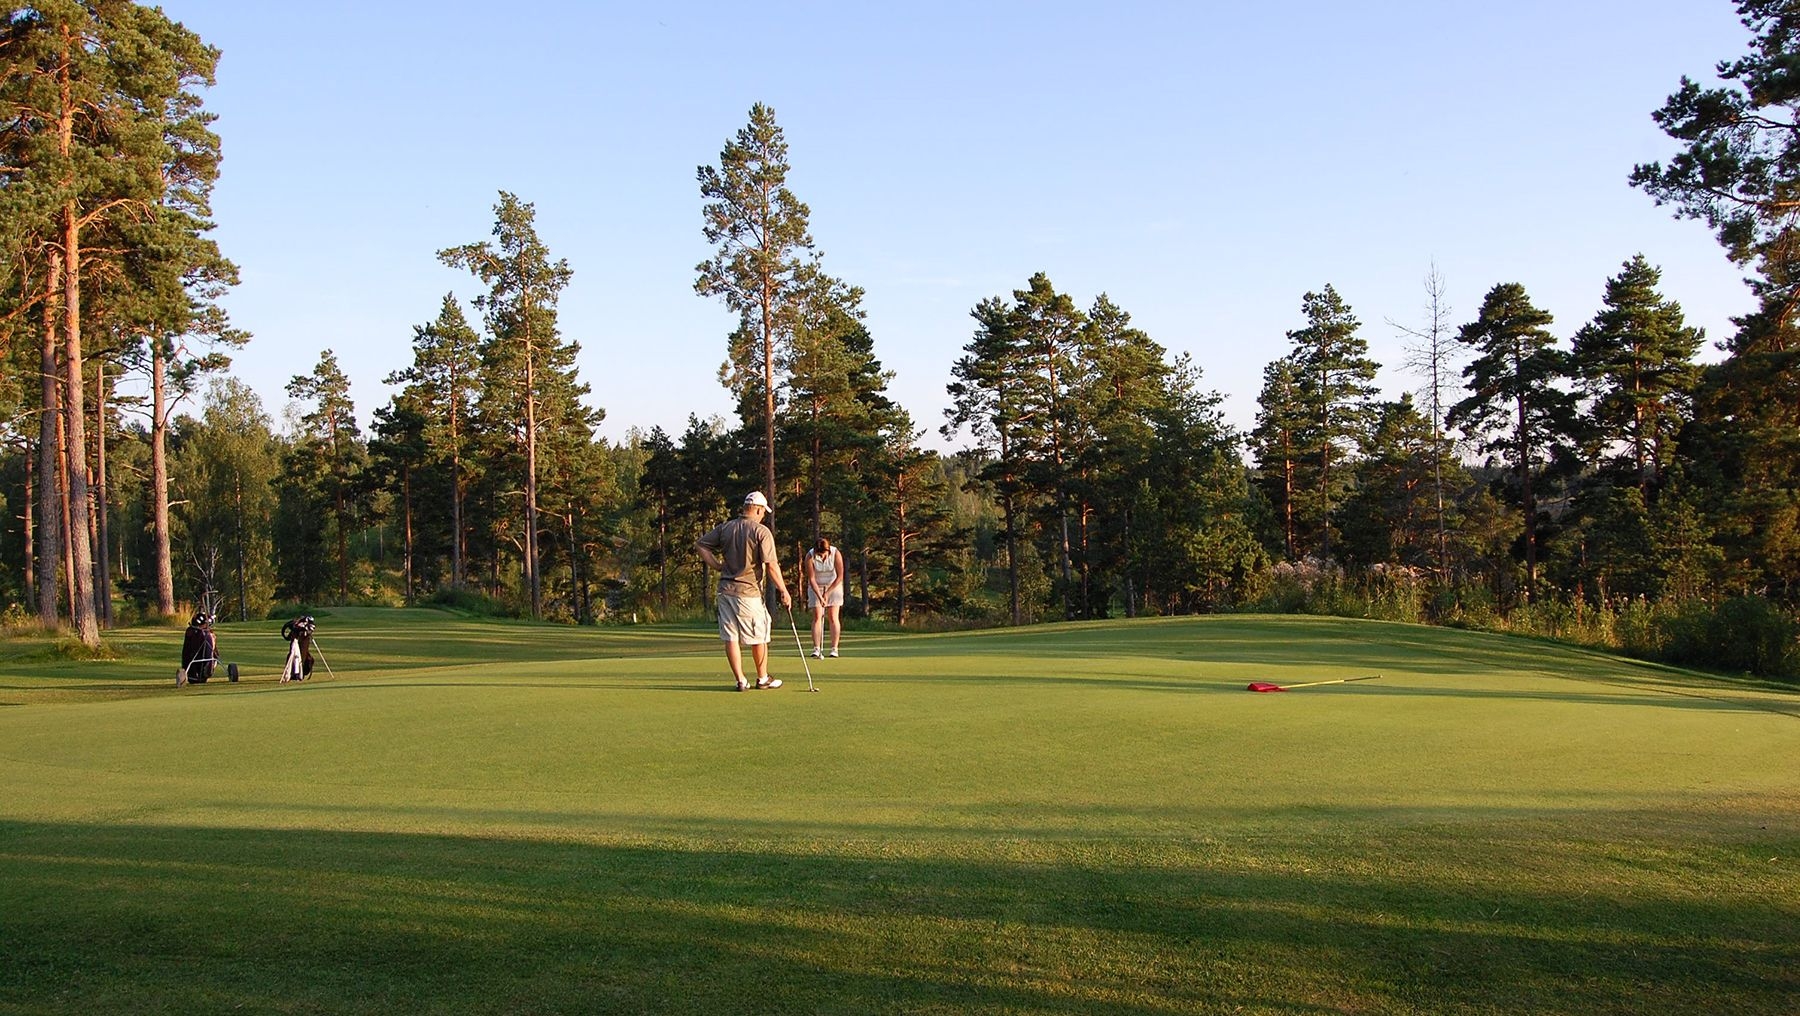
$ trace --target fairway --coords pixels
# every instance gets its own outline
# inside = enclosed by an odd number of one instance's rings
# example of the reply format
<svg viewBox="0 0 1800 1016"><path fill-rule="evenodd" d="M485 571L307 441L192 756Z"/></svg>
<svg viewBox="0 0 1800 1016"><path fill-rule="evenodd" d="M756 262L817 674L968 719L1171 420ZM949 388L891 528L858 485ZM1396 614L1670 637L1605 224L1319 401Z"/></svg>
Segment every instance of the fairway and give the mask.
<svg viewBox="0 0 1800 1016"><path fill-rule="evenodd" d="M339 609L318 616L323 663L306 685L279 686L279 622L220 625L220 655L241 665L243 681L174 688L179 631L119 631L123 661L61 662L10 642L0 673L0 1013L195 1012L340 1013L1792 1013L1800 1009L1800 692L1778 686L1708 677L1547 643L1438 628L1314 617L1231 616L1101 622L947 634L846 633L842 659L812 661L813 695L785 624L772 648L781 691L735 693L710 627L573 628L460 618L434 610ZM1248 682L1300 683L1379 674L1380 679L1253 695Z"/></svg>

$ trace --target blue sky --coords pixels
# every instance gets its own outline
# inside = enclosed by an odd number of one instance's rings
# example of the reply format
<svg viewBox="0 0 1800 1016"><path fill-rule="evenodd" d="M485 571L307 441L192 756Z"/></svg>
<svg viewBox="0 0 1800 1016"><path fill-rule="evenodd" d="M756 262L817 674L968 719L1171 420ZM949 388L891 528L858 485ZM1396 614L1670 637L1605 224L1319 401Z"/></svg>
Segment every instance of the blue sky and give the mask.
<svg viewBox="0 0 1800 1016"><path fill-rule="evenodd" d="M1749 37L1726 0L1643 0L1242 4L1002 2L685 4L392 2L266 4L229 0L168 0L163 9L223 51L217 85L205 95L226 153L214 201L219 241L244 278L225 305L254 338L234 368L280 421L286 381L334 349L364 420L392 394L381 378L410 363L412 327L433 318L446 291L472 298L476 281L436 262L438 248L487 239L499 190L536 204L539 235L575 271L559 315L611 441L656 424L678 435L690 413L726 415L731 403L715 378L734 319L720 304L693 294L694 266L707 257L695 174L745 122L753 102L772 105L790 146L790 187L807 205L825 269L863 288L877 356L897 375L889 390L938 446L950 366L971 334L970 308L1043 272L1084 307L1103 291L1171 353L1190 352L1236 426L1252 426L1263 365L1285 352L1305 294L1331 283L1355 310L1390 397L1420 386L1403 368L1405 339L1390 323L1423 325L1425 273L1436 263L1457 325L1472 319L1493 284L1521 282L1564 340L1597 312L1605 280L1640 251L1664 271L1663 288L1716 343L1751 299L1703 224L1678 220L1625 183L1633 163L1667 158L1675 149L1649 119L1684 74L1709 81L1714 63L1743 53Z"/></svg>

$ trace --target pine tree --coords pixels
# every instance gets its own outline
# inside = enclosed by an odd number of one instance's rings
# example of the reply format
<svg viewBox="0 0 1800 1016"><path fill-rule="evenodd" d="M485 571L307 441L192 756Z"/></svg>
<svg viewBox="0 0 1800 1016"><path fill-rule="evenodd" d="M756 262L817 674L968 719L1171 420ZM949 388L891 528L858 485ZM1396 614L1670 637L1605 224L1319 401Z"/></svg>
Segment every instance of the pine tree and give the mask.
<svg viewBox="0 0 1800 1016"><path fill-rule="evenodd" d="M1334 288L1328 285L1321 292L1304 294L1302 305L1308 325L1286 334L1293 346L1290 356L1299 415L1294 433L1300 439L1296 451L1298 480L1293 494L1300 523L1316 534L1318 556L1330 559L1335 511L1348 491L1354 474L1348 462L1366 439L1375 414L1377 364L1368 357L1367 343L1358 333L1360 324Z"/></svg>
<svg viewBox="0 0 1800 1016"><path fill-rule="evenodd" d="M723 377L745 407L758 400L762 437L762 486L770 499L778 496L776 469L777 369L781 346L791 339L801 300L817 261L808 227L809 209L787 189L788 157L787 143L771 108L758 102L750 110L748 123L721 151L719 166L698 166L697 177L705 203L703 235L716 249L713 257L697 266L696 293L718 297L740 316L740 328L732 343Z"/></svg>
<svg viewBox="0 0 1800 1016"><path fill-rule="evenodd" d="M1680 306L1663 298L1657 290L1661 274L1641 254L1626 262L1620 274L1607 281L1603 309L1573 337L1573 363L1575 372L1590 399L1591 443L1597 454L1620 446L1642 499L1648 500L1666 462L1673 460L1675 436L1690 415L1692 394L1700 379L1700 368L1692 361L1704 338L1703 331L1686 326Z"/></svg>
<svg viewBox="0 0 1800 1016"><path fill-rule="evenodd" d="M1239 453L1241 438L1223 419L1220 394L1200 390L1201 371L1185 354L1172 363L1167 385L1168 397L1154 415L1156 433L1152 459L1156 464L1137 492L1143 522L1134 538L1133 563L1142 573L1146 606L1159 613L1213 611L1241 604L1268 562L1251 523L1252 492Z"/></svg>
<svg viewBox="0 0 1800 1016"><path fill-rule="evenodd" d="M468 323L454 294L445 294L438 316L431 323L413 328L414 361L410 367L387 376L386 383L404 385L403 393L422 419L422 437L428 459L447 466L450 510L448 545L451 588L462 589L465 581L464 501L467 483L464 460L473 418L473 406L479 369L479 338Z"/></svg>
<svg viewBox="0 0 1800 1016"><path fill-rule="evenodd" d="M1134 580L1131 549L1144 524L1135 494L1158 467L1156 421L1173 396L1168 387L1173 374L1164 349L1142 330L1132 326L1130 315L1102 293L1089 308L1080 342L1081 376L1075 395L1070 442L1077 506L1079 560L1082 574L1082 617L1104 615L1112 592L1116 591L1129 617L1138 613L1142 584Z"/></svg>
<svg viewBox="0 0 1800 1016"><path fill-rule="evenodd" d="M1458 523L1440 497L1446 479L1453 490L1468 486L1469 476L1453 460L1446 471L1442 463L1448 456L1441 433L1418 410L1409 395L1381 405L1381 413L1357 469L1355 488L1341 510L1345 560L1365 567L1380 564L1447 571L1448 548L1444 535Z"/></svg>
<svg viewBox="0 0 1800 1016"><path fill-rule="evenodd" d="M348 536L355 518L350 501L367 458L350 394L349 381L339 365L334 352L328 349L310 374L294 376L285 387L292 398L314 402L314 407L300 418L301 430L296 459L289 472L302 474L310 467L331 503L335 531L339 600L349 599L349 563Z"/></svg>
<svg viewBox="0 0 1800 1016"><path fill-rule="evenodd" d="M1299 464L1302 450L1310 439L1306 432L1307 419L1300 396L1297 363L1290 354L1265 365L1256 426L1250 439L1258 474L1269 499L1275 506L1280 518L1283 556L1288 561L1298 560L1300 546L1296 505L1300 498Z"/></svg>
<svg viewBox="0 0 1800 1016"><path fill-rule="evenodd" d="M1000 504L1007 562L1007 578L1010 615L1014 626L1024 623L1020 536L1028 506L1025 447L1018 434L1024 413L1024 374L1028 369L1025 344L1019 339L1011 308L1003 298L995 297L983 301L970 312L977 323L977 330L952 368L953 381L946 387L952 401L940 432L948 440L966 429L973 443L969 457L982 461L981 469L971 479L992 485Z"/></svg>
<svg viewBox="0 0 1800 1016"><path fill-rule="evenodd" d="M1717 64L1720 86L1708 87L1685 77L1653 117L1666 134L1683 147L1669 162L1636 165L1630 180L1661 204L1673 205L1678 216L1702 220L1712 227L1730 260L1749 270L1759 309L1735 321L1739 329L1725 342L1726 360L1706 370L1695 398L1695 419L1683 441L1695 502L1707 504L1708 528L1725 550L1738 588L1792 595L1800 586L1800 356L1800 225L1794 218L1794 195L1800 186L1800 79L1792 71L1800 55L1800 12L1789 0L1739 0L1740 21L1751 34L1749 54Z"/></svg>
<svg viewBox="0 0 1800 1016"><path fill-rule="evenodd" d="M40 309L43 323L43 431L45 477L60 474L59 490L81 523L63 527L75 630L84 643L98 645L91 547L86 520L90 498L86 464L83 283L92 273L83 260L92 236L121 220L150 218L164 202L182 203L189 192L201 200L217 170L217 144L193 87L211 83L218 53L158 9L118 0L63 0L16 9L0 30L0 118L23 129L10 132L5 150L9 197L23 197L5 211L17 241L43 259L35 290L26 298ZM47 528L44 551L61 551ZM52 378L61 372L60 406ZM47 607L40 584L40 614Z"/></svg>
<svg viewBox="0 0 1800 1016"><path fill-rule="evenodd" d="M439 258L447 265L468 269L490 289L475 300L476 307L482 311L489 338L481 347L482 385L480 417L494 434L510 431L523 459L524 506L520 550L532 618L542 617L542 590L539 506L539 426L541 413L560 420L580 417L579 399L587 390L573 381L573 361L579 346L562 342L557 330L556 303L572 274L565 260L551 261L548 248L540 241L535 226L535 208L503 191L495 208L494 242L464 245L439 251Z"/></svg>
<svg viewBox="0 0 1800 1016"><path fill-rule="evenodd" d="M1553 317L1532 305L1522 285L1507 282L1491 288L1475 321L1462 327L1457 338L1476 352L1476 358L1463 370L1470 394L1450 409L1449 424L1459 428L1485 452L1499 454L1515 476L1523 517L1526 597L1533 599L1539 558L1537 481L1551 461L1566 453L1576 424L1574 395L1563 387L1569 376L1569 354L1555 347L1555 338L1547 329Z"/></svg>

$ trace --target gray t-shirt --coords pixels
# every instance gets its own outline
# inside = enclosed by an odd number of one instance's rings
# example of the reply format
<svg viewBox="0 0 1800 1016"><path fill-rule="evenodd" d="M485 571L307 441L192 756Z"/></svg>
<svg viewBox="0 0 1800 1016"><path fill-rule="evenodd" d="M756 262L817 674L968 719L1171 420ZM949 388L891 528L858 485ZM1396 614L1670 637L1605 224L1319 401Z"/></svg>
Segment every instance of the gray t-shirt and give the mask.
<svg viewBox="0 0 1800 1016"><path fill-rule="evenodd" d="M720 557L724 564L717 589L718 594L745 597L759 597L761 593L761 565L776 561L776 546L772 532L764 525L740 515L700 537L699 544Z"/></svg>

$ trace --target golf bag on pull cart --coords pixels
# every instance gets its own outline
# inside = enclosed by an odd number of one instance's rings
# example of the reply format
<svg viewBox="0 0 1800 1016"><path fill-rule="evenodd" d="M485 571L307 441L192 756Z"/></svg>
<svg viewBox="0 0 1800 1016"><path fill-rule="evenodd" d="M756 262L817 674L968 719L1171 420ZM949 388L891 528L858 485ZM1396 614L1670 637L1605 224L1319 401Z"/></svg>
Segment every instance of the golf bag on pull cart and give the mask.
<svg viewBox="0 0 1800 1016"><path fill-rule="evenodd" d="M312 637L317 625L311 615L302 615L285 623L281 631L282 637L288 641L289 648L280 683L303 680L311 676L314 663L312 648Z"/></svg>
<svg viewBox="0 0 1800 1016"><path fill-rule="evenodd" d="M195 614L186 628L181 656L181 668L176 680L177 686L206 683L213 675L218 659L216 634L213 629L214 616L203 609Z"/></svg>

